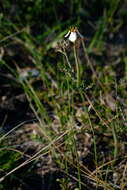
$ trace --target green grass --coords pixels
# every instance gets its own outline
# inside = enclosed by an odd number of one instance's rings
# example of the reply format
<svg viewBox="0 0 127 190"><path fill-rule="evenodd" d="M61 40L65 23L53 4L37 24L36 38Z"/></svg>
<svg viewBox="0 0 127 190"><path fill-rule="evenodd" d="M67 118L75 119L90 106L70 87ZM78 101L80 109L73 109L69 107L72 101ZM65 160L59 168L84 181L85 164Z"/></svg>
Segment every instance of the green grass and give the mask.
<svg viewBox="0 0 127 190"><path fill-rule="evenodd" d="M36 119L37 127L39 131L39 135L31 134L29 138L34 142L38 142L43 146L30 154L17 148L8 142L13 142L16 135L23 127L24 123L19 124L9 132L1 134L0 141L0 171L1 189L8 189L8 182L12 183L16 180L21 183L25 178L22 169L27 166L27 174L36 172L32 169L40 162L43 157L50 155L53 161L57 166L60 175L56 180L62 190L72 189L103 189L105 190L126 189L126 142L124 138L127 132L126 119L127 107L126 109L127 97L126 85L127 81L127 63L124 32L126 24L127 15L126 11L126 1L112 0L103 0L100 4L97 0L92 2L74 0L67 3L63 0L49 1L33 1L23 0L22 4L18 3L11 3L7 0L2 6L0 17L0 71L1 85L2 91L7 86L13 89L20 90L26 97L33 114ZM68 30L69 27L75 25L84 37L72 44L65 46L64 35ZM26 72L29 69L34 69L38 72L38 76L33 76L31 72ZM6 114L0 124L2 128L6 122ZM0 96L4 98L4 94L1 92ZM123 163L123 169L119 166ZM116 183L114 176L117 175ZM20 144L24 143L21 139ZM16 131L16 134L10 133ZM25 71L27 75L23 75ZM7 95L7 99L11 98Z"/></svg>

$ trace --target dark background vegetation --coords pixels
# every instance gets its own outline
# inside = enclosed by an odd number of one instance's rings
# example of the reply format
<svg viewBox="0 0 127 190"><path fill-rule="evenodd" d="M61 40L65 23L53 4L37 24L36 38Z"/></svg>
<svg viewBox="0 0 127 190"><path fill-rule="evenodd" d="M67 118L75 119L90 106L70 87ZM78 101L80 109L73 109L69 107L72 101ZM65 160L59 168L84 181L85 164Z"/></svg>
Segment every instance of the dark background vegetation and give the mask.
<svg viewBox="0 0 127 190"><path fill-rule="evenodd" d="M60 118L60 123L63 127L60 133L64 131L64 127L73 113L76 124L87 128L80 133L87 133L91 135L90 138L95 140L94 135L96 139L96 152L94 145L90 143L89 154L82 156L82 161L92 172L96 167L94 154L97 153L98 157L98 167L103 162L117 159L117 162L110 168L111 172L107 177L107 182L111 185L113 189L120 189L125 190L127 187L120 179L125 170L126 162L126 145L127 120L126 116L127 112L127 0L44 0L1 0L0 3L0 126L0 132L2 137L13 128L23 122L30 124L38 120L35 113L38 113L40 119L44 118L45 123L50 126L54 119L54 115ZM84 73L82 93L86 88L88 96L93 104L95 109L90 108L89 114L85 114L85 106L89 108L89 102L86 97L82 100L80 94L70 80L69 82L71 91L74 97L73 105L69 107L68 103L68 97L65 93L68 87L68 83L65 79L64 68L65 61L60 53L55 53L54 46L58 40L63 39L70 26L77 26L79 30L84 37L88 54L100 80L104 87L104 92L98 84L86 62L81 58L81 62L84 63ZM71 179L61 172L61 167L59 159L54 156L55 163L45 164L45 159L51 159L47 157L26 166L10 175L1 183L0 188L8 190L25 189L31 190L50 189L73 189L77 187L76 181ZM2 177L14 168L27 159L27 155L21 156L21 152L25 152L25 154L32 155L35 151L36 147L25 147L25 151L19 146L24 142L29 141L14 132L7 139L1 140L0 161L0 176ZM41 106L31 92L31 87L26 85L25 81L27 79L41 101ZM82 177L82 181L86 184L86 189L92 189L93 187L90 182ZM76 175L73 167L68 164L69 171L67 172L74 177ZM108 122L109 128L107 129L104 124L96 114L96 110L104 121ZM32 141L36 140L45 144L38 134L36 138L32 136ZM76 113L83 108L83 117L79 119ZM121 173L115 185L113 177L116 173ZM94 133L89 129L88 115L94 129ZM23 127L22 133L30 135L33 128L27 132ZM44 165L47 165L46 171L44 175L37 171L44 170ZM77 140L81 147L83 143L77 133ZM53 88L54 80L58 88ZM31 109L31 103L35 108L35 112ZM22 151L19 153L11 149L13 149ZM123 170L120 168L123 162ZM96 189L104 189L102 186ZM52 131L50 136L55 135ZM104 181L106 177L101 176ZM41 169L38 169L37 162ZM29 124L26 128L30 128ZM102 156L99 152L103 152ZM81 189L85 189L83 185ZM18 144L18 146L13 145Z"/></svg>

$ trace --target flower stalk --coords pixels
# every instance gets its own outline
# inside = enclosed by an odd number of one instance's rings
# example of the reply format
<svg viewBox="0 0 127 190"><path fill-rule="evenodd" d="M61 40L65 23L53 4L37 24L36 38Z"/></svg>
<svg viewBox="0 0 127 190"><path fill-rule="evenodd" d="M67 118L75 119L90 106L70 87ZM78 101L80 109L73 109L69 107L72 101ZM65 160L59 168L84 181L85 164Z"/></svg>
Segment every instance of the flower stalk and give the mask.
<svg viewBox="0 0 127 190"><path fill-rule="evenodd" d="M80 70L79 61L77 55L76 49L76 45L74 42L73 48L75 61L76 67L76 73L77 83L77 87L79 87L80 83Z"/></svg>

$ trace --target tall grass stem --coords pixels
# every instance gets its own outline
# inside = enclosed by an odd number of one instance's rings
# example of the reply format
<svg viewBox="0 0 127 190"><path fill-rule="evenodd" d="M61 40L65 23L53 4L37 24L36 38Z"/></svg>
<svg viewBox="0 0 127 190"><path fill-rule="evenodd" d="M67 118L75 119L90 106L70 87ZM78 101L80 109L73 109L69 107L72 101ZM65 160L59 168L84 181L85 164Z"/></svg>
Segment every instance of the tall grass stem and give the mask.
<svg viewBox="0 0 127 190"><path fill-rule="evenodd" d="M87 49L86 49L84 40L85 39L81 38L82 48L83 46L84 55L88 65L89 65L90 68L92 72L97 80L98 84L100 85L104 92L105 92L105 89L102 84L99 80L96 72L94 69L92 64L87 53Z"/></svg>

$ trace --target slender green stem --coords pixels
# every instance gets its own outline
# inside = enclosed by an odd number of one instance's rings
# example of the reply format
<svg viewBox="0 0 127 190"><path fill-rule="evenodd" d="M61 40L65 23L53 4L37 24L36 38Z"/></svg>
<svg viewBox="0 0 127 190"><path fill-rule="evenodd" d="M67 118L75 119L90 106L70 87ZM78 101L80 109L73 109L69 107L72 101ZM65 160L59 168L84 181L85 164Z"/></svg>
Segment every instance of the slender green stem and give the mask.
<svg viewBox="0 0 127 190"><path fill-rule="evenodd" d="M79 87L80 81L80 69L77 55L76 50L76 45L75 42L73 47L74 49L74 55L76 67L77 83L77 87Z"/></svg>

